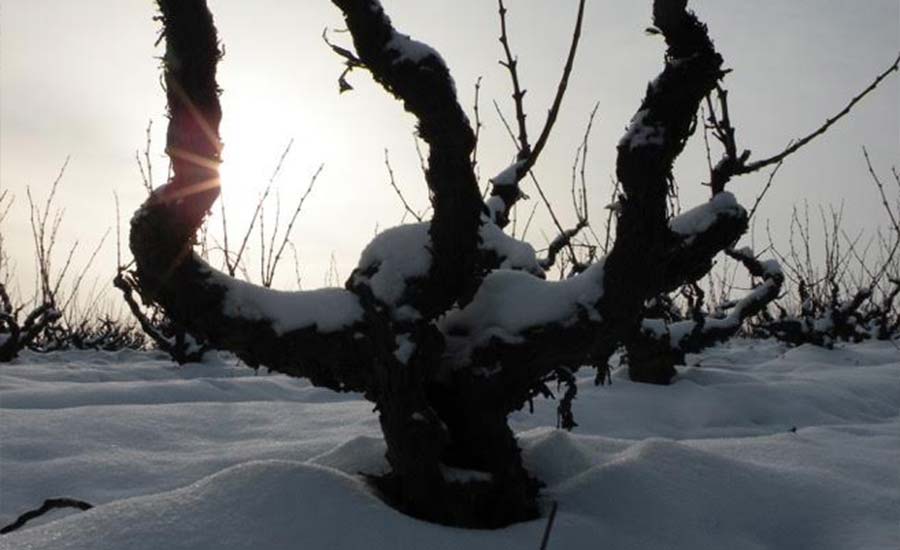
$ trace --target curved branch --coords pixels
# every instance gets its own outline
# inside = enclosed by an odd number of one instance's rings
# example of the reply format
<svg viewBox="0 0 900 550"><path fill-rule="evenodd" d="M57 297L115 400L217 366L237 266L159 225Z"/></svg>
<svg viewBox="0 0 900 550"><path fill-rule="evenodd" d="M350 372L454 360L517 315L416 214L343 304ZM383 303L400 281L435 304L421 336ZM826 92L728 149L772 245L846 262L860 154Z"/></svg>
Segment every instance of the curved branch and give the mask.
<svg viewBox="0 0 900 550"><path fill-rule="evenodd" d="M598 308L604 316L617 318L616 329L619 339L625 335L641 313L643 302L683 279L694 278L708 263L698 261L733 242L731 234L725 239L716 238L716 223L690 233L702 233L710 238L693 237L693 250L704 252L682 261L680 257L689 239L679 235L668 225L666 196L672 178L672 167L693 131L695 117L701 102L717 84L723 73L721 67L723 60L714 47L703 24L686 8L687 0L656 0L653 7L654 25L663 33L667 46L666 63L663 71L649 86L640 107L618 145L617 174L623 192L616 229L616 240L606 262L605 293ZM736 230L744 230L739 223Z"/></svg>
<svg viewBox="0 0 900 550"><path fill-rule="evenodd" d="M760 313L779 296L784 282L784 276L777 261L759 262L749 248L737 250L726 250L726 254L743 264L751 276L761 278L762 282L751 290L745 297L735 303L726 316L722 318L714 318L704 317L700 322L689 321L673 324L669 331L680 336L670 343L684 353L697 353L715 343L724 341L738 333L744 322Z"/></svg>
<svg viewBox="0 0 900 550"><path fill-rule="evenodd" d="M698 304L693 319L668 324L662 319L644 319L639 328L632 333L626 341L630 377L632 381L667 385L676 373L674 366L685 364L685 354L697 353L717 343L726 341L737 334L747 320L762 312L779 296L784 280L784 276L778 263L774 260L760 263L749 248L738 250L726 250L726 254L742 263L753 277L762 278L762 282L756 286L742 299L732 304L727 315L719 317L700 313Z"/></svg>
<svg viewBox="0 0 900 550"><path fill-rule="evenodd" d="M177 230L180 219L178 209L152 203L152 199L136 213L131 225L131 247L136 263L135 278L143 298L161 305L168 316L183 326L190 333L205 340L218 349L231 350L252 367L262 365L279 372L309 379L312 383L338 390L366 391L370 388L371 342L366 335L363 310L356 296L343 289L327 289L297 292L284 292L267 289L239 281L211 268L194 253L182 254L185 243L173 237L183 232Z"/></svg>
<svg viewBox="0 0 900 550"><path fill-rule="evenodd" d="M221 148L217 133L221 116L216 79L216 64L220 58L215 27L205 0L158 0L166 41L164 67L170 118L166 147L173 164L173 177L167 184L155 190L131 221L130 245L135 259L135 279L143 299L159 304L172 319L218 348L232 351L252 366L262 365L287 374L309 378L311 382L338 390L364 390L370 389L371 341L362 330L364 313L357 297L340 288L286 294L242 283L211 268L191 251L195 233L219 193L218 167Z"/></svg>
<svg viewBox="0 0 900 550"><path fill-rule="evenodd" d="M45 514L54 509L69 508L75 508L79 510L84 511L91 509L93 505L81 500L64 497L46 499L39 508L27 511L21 515L12 523L3 527L0 531L0 535L4 535L17 530L23 527L30 521Z"/></svg>
<svg viewBox="0 0 900 550"><path fill-rule="evenodd" d="M169 115L166 150L172 162L173 178L153 194L150 201L164 203L176 203L182 230L188 232L181 236L186 246L219 194L218 167L220 163L222 147L218 132L221 116L216 71L218 61L222 56L211 14L203 1L158 0L166 43L166 51L163 59L164 77Z"/></svg>
<svg viewBox="0 0 900 550"><path fill-rule="evenodd" d="M747 230L749 217L745 209L739 204L731 193L722 191L707 202L672 218L667 225L676 239L671 240L661 263L665 268L660 286L655 288L657 293L671 292L685 284L693 283L705 276L711 268L713 260L718 253L731 247Z"/></svg>
<svg viewBox="0 0 900 550"><path fill-rule="evenodd" d="M426 319L435 318L457 301L462 294L471 293L475 269L481 211L483 206L470 156L475 144L474 133L456 95L456 89L448 69L440 55L432 48L396 31L378 0L332 0L343 13L347 26L352 36L359 62L385 89L403 102L405 109L418 117L418 134L429 146L428 164L426 179L431 192L434 214L429 229L430 265L427 276L408 282L412 286L409 305ZM363 270L374 266L360 266Z"/></svg>
<svg viewBox="0 0 900 550"><path fill-rule="evenodd" d="M665 36L668 47L663 73L649 86L641 107L618 147L617 171L624 192L615 245L605 260L562 282L545 282L524 273L500 271L488 275L470 305L444 319L442 328L449 342L444 373L459 387L477 387L475 394L484 399L494 399L510 410L521 407L533 394L542 379L561 365L574 370L587 363L605 366L607 358L635 324L645 301L678 277L696 276L688 266L669 268L673 248L684 247L686 239L674 234L667 223L666 198L672 165L690 135L700 102L715 86L721 75L722 59L714 49L703 24L686 9L686 1L655 0L653 21ZM721 209L736 216L720 215L694 233L693 242L701 258L709 253L699 251L730 245L733 233L744 230L746 214L737 206ZM713 233L719 223L732 225L731 219L737 220L725 239ZM540 315L530 316L525 304L546 304Z"/></svg>

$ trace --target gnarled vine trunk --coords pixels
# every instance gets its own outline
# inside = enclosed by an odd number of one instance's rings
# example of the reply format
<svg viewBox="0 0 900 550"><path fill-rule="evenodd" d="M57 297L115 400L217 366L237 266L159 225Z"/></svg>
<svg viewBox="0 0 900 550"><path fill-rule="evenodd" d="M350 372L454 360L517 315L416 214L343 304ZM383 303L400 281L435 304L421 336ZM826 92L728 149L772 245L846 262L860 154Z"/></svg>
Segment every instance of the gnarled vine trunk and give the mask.
<svg viewBox="0 0 900 550"><path fill-rule="evenodd" d="M377 0L332 0L343 13L356 50L351 65L364 68L418 120L418 133L429 146L427 175L435 216L427 223L382 232L367 248L345 288L287 293L252 287L214 270L191 251L194 235L218 195L220 109L215 74L219 53L216 31L205 0L159 0L166 43L164 70L170 118L167 151L173 162L173 179L153 193L132 219L130 243L136 262L135 277L144 298L159 304L174 319L215 346L233 351L251 366L259 365L339 391L359 391L376 404L392 472L374 481L388 500L401 510L427 520L465 526L496 527L537 516L539 482L525 470L507 415L525 405L562 366L573 371L586 364L602 365L638 324L645 300L705 275L715 254L734 243L747 227L747 213L726 193L703 206L709 222L690 232L672 230L665 204L674 162L691 134L699 104L722 78L722 61L699 20L686 9L686 0L655 0L653 17L667 44L664 69L651 85L618 149L617 173L623 190L615 244L608 256L578 275L561 282L546 281L535 258L511 266L509 251L526 246L502 234L481 198L470 158L475 137L457 97L449 71L437 52L397 32ZM522 292L546 307L520 309Z"/></svg>

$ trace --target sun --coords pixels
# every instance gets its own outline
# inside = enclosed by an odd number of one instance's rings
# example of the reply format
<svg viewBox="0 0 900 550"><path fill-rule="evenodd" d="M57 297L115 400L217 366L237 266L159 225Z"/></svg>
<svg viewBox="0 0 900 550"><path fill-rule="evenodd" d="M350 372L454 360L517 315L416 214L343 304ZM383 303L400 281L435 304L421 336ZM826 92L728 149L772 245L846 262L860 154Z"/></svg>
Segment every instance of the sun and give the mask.
<svg viewBox="0 0 900 550"><path fill-rule="evenodd" d="M278 158L269 147L242 137L236 137L226 141L219 170L222 195L230 209L243 212L252 211L271 182L273 189L277 184L277 173L275 179L273 176Z"/></svg>

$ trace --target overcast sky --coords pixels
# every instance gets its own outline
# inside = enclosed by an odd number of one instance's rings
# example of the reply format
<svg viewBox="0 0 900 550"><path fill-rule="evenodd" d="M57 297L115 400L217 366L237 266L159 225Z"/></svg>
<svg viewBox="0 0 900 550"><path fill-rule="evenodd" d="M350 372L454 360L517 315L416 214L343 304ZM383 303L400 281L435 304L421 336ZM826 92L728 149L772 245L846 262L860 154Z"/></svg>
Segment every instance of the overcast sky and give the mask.
<svg viewBox="0 0 900 550"><path fill-rule="evenodd" d="M333 253L341 276L346 277L375 229L397 224L403 209L388 186L382 151L388 147L398 182L412 203L425 206L425 191L412 139L413 120L361 70L349 75L355 91L339 96L337 81L343 67L320 39L323 28L341 28L341 14L326 0L210 0L226 54L219 71L223 92L224 187L235 234L247 220L253 202L291 138L295 143L278 181L284 204L293 204L320 163L326 167L294 232L306 288L321 285ZM114 225L114 191L120 195L125 220L144 197L133 154L143 146L147 121L154 121L154 158L157 174L164 172L164 93L160 86L154 5L150 0L0 0L0 186L15 193L17 204L3 228L25 289L30 288L32 256L25 187L41 200L67 155L72 158L58 198L65 211L63 248L76 236L85 250ZM726 80L740 146L766 157L821 124L892 62L900 48L900 9L896 0L695 0L690 4L705 22L732 72ZM584 36L558 126L536 171L564 219L573 219L567 195L572 160L593 103L600 102L588 166L593 220L600 220L609 195L617 142L650 81L661 68L663 41L643 33L650 20L650 0L588 0ZM845 203L848 230L873 229L887 221L865 168L861 147L866 145L877 168L886 177L899 156L898 79L894 76L822 139L787 161L758 215L760 222L770 219L777 239L786 239L790 207L807 198L813 206ZM495 100L511 114L508 77L500 66L496 4L489 0L382 0L398 29L439 49L450 67L463 103L471 117L474 82L483 75L481 110L483 123L480 162L483 179L506 167L515 152L490 103ZM508 0L511 44L519 56L532 135L537 135L556 86L574 22L576 0ZM708 176L699 134L676 168L684 206L705 200L709 191L698 184ZM734 181L729 188L748 206L766 181L764 173ZM108 279L116 268L114 238L104 249L96 270ZM537 227L528 235L538 248L552 235L541 208Z"/></svg>

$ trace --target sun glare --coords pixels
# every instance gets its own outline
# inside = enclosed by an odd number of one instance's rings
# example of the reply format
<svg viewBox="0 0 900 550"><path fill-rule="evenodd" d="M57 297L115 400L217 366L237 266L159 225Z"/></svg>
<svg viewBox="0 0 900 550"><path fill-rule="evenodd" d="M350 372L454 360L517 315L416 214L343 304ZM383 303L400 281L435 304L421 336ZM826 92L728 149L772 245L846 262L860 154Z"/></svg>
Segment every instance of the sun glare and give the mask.
<svg viewBox="0 0 900 550"><path fill-rule="evenodd" d="M235 140L227 144L223 154L223 161L220 167L220 178L222 189L222 193L226 203L237 210L245 211L255 206L270 180L277 161L277 157L273 160L274 153L262 147L256 146L243 140ZM272 186L277 185L277 179Z"/></svg>

